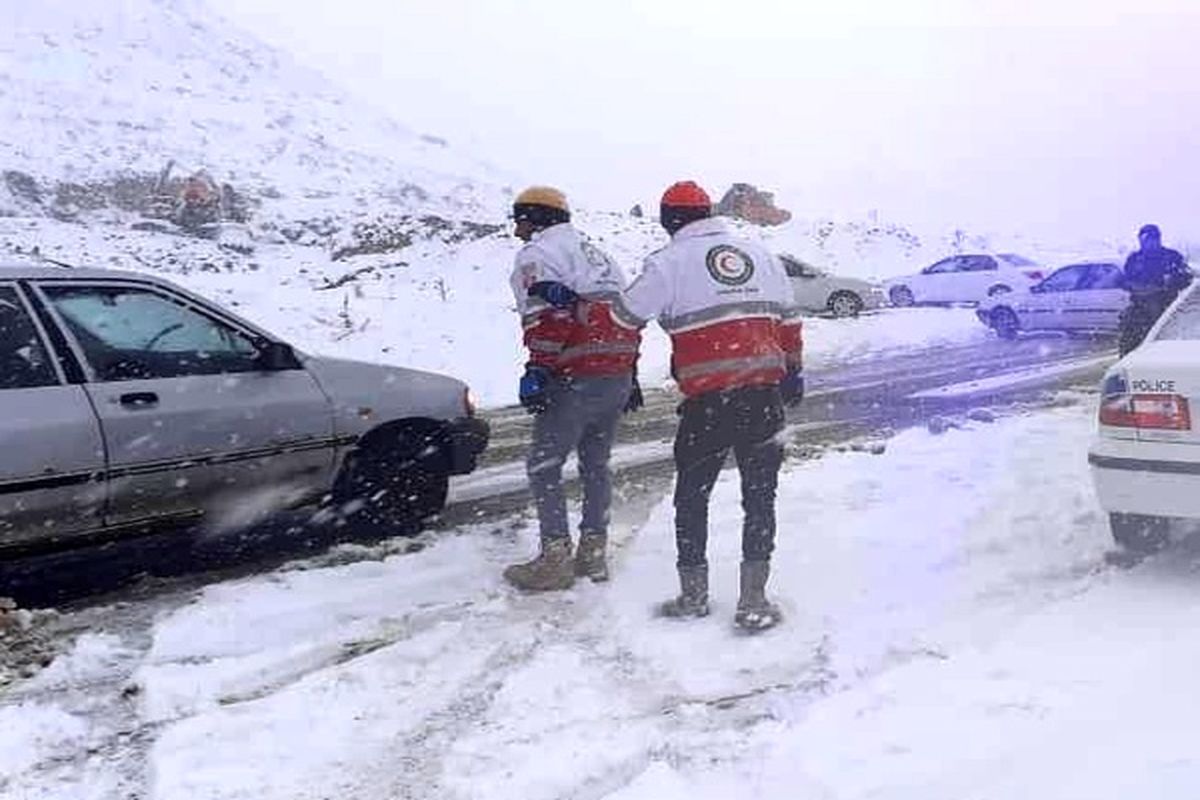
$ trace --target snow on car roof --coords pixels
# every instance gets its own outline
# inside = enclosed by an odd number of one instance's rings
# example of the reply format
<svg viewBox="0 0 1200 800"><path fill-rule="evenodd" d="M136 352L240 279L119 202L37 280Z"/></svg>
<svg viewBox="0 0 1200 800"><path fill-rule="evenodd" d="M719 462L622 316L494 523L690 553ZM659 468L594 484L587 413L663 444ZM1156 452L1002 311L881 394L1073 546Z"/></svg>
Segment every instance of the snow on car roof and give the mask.
<svg viewBox="0 0 1200 800"><path fill-rule="evenodd" d="M135 279L144 281L151 278L143 274L126 271L87 267L51 266L5 262L0 262L0 279L16 280L21 279L35 280L65 278L70 279Z"/></svg>

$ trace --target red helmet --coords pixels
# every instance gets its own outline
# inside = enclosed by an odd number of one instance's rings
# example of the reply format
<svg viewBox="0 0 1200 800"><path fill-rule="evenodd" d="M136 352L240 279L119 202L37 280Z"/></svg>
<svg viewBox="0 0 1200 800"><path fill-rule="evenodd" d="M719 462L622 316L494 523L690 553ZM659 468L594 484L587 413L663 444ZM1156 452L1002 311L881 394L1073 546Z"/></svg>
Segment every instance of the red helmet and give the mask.
<svg viewBox="0 0 1200 800"><path fill-rule="evenodd" d="M661 205L677 208L711 208L712 202L706 191L693 181L682 181L674 184L665 191L661 200Z"/></svg>

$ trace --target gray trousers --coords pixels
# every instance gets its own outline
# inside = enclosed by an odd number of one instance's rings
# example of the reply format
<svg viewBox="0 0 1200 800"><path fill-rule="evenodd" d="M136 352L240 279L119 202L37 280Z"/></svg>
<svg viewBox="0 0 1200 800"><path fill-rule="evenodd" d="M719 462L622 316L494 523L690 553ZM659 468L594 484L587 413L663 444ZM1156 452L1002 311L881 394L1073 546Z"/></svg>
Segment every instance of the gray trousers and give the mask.
<svg viewBox="0 0 1200 800"><path fill-rule="evenodd" d="M616 427L632 386L631 374L611 377L578 377L554 382L549 393L547 409L534 417L532 447L527 460L527 473L539 520L541 538L546 539L569 537L566 497L562 481L563 466L571 451L577 451L583 494L581 533L607 533L611 500L611 476L608 463Z"/></svg>

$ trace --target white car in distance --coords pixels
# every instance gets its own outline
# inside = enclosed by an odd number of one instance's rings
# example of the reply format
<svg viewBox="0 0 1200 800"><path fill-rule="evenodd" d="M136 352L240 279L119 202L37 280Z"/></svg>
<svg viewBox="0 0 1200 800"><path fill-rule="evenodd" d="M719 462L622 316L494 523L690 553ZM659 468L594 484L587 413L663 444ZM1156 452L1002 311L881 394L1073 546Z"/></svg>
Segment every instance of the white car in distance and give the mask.
<svg viewBox="0 0 1200 800"><path fill-rule="evenodd" d="M1022 332L1056 331L1070 333L1113 333L1118 330L1122 313L1128 304L1129 296L1125 288L1124 273L1119 263L1096 261L1068 265L1057 270L1044 280L1023 291L999 293L979 303L976 313L981 322L995 330L1001 338L1014 339Z"/></svg>
<svg viewBox="0 0 1200 800"><path fill-rule="evenodd" d="M1200 294L1195 283L1163 315L1141 346L1109 368L1103 381L1097 432L1089 451L1089 461L1099 503L1109 515L1112 535L1118 545L1133 553L1153 552L1167 543L1174 520L1200 520Z"/></svg>
<svg viewBox="0 0 1200 800"><path fill-rule="evenodd" d="M893 306L902 307L923 304L977 303L989 297L1008 292L1024 289L1043 279L1046 270L1035 262L1017 254L1005 253L1001 254L960 254L943 259L925 268L919 273L890 279L885 283L888 299Z"/></svg>

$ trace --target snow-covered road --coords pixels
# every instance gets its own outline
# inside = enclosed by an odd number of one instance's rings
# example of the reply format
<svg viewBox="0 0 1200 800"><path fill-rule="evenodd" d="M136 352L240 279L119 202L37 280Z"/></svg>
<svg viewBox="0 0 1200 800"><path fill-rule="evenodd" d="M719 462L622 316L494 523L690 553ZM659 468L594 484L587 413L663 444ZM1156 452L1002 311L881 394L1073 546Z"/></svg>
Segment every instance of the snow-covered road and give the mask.
<svg viewBox="0 0 1200 800"><path fill-rule="evenodd" d="M1108 534L1088 481L1083 449L1092 425L1091 397L1074 405L933 434L917 429L895 436L882 455L847 450L788 464L780 491L781 534L773 588L789 614L785 626L757 638L738 637L732 629L739 517L735 476L722 476L712 510L715 616L683 625L651 618L650 606L674 590L670 504L646 498L622 506L612 582L552 596L521 596L501 583L499 568L533 548L533 531L524 516L441 534L415 553L339 552L263 576L215 585L166 607L134 635L123 607L89 610L91 631L43 674L12 689L0 709L0 796L7 798L441 798L864 798L1183 797L1200 775L1186 731L1194 704L1196 647L1177 635L1200 604L1200 586L1183 562L1195 548L1185 544L1127 573L1103 566Z"/></svg>

